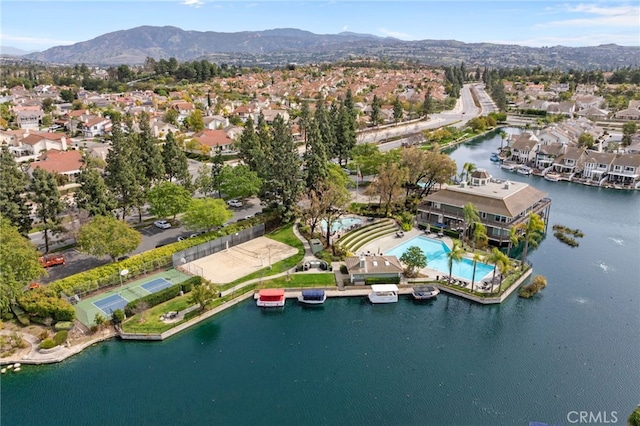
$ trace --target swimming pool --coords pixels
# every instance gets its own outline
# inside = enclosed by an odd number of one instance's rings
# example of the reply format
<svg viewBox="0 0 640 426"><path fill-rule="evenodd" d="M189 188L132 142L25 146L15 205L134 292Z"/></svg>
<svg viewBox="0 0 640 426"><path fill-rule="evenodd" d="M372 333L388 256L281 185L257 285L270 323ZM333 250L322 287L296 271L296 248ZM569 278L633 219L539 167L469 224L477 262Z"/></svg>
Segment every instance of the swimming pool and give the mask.
<svg viewBox="0 0 640 426"><path fill-rule="evenodd" d="M331 229L332 232L340 231L351 226L362 223L362 218L356 217L344 217L332 223ZM326 232L327 226L327 222L323 219L320 224L321 228L322 228L323 232Z"/></svg>
<svg viewBox="0 0 640 426"><path fill-rule="evenodd" d="M393 255L400 258L407 249L412 246L417 246L424 252L427 257L427 267L441 272L448 275L449 269L447 254L450 250L444 242L423 236L417 236L386 252L385 255ZM461 261L453 262L452 275L459 278L471 281L473 274L473 261L464 257ZM474 281L480 281L493 271L493 266L477 261Z"/></svg>

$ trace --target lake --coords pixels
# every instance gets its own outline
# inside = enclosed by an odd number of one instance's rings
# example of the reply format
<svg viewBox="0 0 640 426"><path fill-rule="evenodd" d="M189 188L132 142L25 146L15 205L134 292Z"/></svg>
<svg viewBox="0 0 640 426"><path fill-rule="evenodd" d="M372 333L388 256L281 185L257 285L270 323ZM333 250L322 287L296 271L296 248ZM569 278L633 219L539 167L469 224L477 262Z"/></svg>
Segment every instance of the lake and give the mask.
<svg viewBox="0 0 640 426"><path fill-rule="evenodd" d="M534 266L534 275L545 275L549 286L531 300L512 296L499 306L484 306L441 293L436 300L419 304L403 298L397 304L372 306L362 298L329 299L323 308L307 309L290 301L282 311L261 311L250 300L162 343L112 341L97 345L58 365L24 367L21 373L1 376L2 425L101 424L171 425L196 424L247 425L347 424L352 425L526 425L531 421L569 425L573 411L613 414L622 425L640 400L640 194L603 189L505 172L488 160L501 142L495 133L459 147L450 154L460 167L470 161L499 178L525 181L548 193L553 201L549 223L580 229L585 235L576 249L559 242L551 233L528 257Z"/></svg>

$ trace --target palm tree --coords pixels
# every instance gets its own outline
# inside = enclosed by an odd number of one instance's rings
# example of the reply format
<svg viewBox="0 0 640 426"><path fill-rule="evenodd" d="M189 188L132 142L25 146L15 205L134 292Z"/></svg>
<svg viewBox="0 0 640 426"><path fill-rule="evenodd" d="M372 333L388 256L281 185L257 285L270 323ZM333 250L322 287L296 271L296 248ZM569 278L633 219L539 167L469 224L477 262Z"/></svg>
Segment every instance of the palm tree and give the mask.
<svg viewBox="0 0 640 426"><path fill-rule="evenodd" d="M508 135L509 134L503 131L500 131L501 141L500 151L502 151L503 147L504 140L507 139Z"/></svg>
<svg viewBox="0 0 640 426"><path fill-rule="evenodd" d="M539 215L532 212L529 215L527 223L520 226L523 231L524 245L522 256L522 269L524 267L529 246L536 248L541 240L545 229L545 223Z"/></svg>
<svg viewBox="0 0 640 426"><path fill-rule="evenodd" d="M520 242L521 241L521 237L518 232L518 228L516 227L512 227L510 228L509 237L510 243L508 247L507 255L510 257L510 252L513 246L517 246Z"/></svg>
<svg viewBox="0 0 640 426"><path fill-rule="evenodd" d="M475 224L480 222L479 212L478 211L474 204L469 202L463 206L463 213L465 225L465 231L463 234L464 238L469 238L468 231L473 228Z"/></svg>
<svg viewBox="0 0 640 426"><path fill-rule="evenodd" d="M473 270L471 286L471 292L473 293L474 290L475 276L477 264L478 261L482 261L482 255L478 253L474 253L473 256Z"/></svg>
<svg viewBox="0 0 640 426"><path fill-rule="evenodd" d="M458 240L455 240L451 249L447 254L449 270L449 286L451 283L451 277L452 273L453 263L461 260L465 251Z"/></svg>
<svg viewBox="0 0 640 426"><path fill-rule="evenodd" d="M489 263L494 265L492 280L491 291L493 295L494 285L495 279L498 268L503 269L508 262L510 264L509 258L497 248L495 246L489 255L484 259Z"/></svg>
<svg viewBox="0 0 640 426"><path fill-rule="evenodd" d="M488 243L488 239L486 227L482 223L477 223L475 224L472 235L472 246L475 252L476 247L481 247L481 248L485 247Z"/></svg>
<svg viewBox="0 0 640 426"><path fill-rule="evenodd" d="M474 163L472 163L468 162L463 165L463 169L460 177L465 176L465 180L468 182L469 181L469 177L476 169L476 167Z"/></svg>

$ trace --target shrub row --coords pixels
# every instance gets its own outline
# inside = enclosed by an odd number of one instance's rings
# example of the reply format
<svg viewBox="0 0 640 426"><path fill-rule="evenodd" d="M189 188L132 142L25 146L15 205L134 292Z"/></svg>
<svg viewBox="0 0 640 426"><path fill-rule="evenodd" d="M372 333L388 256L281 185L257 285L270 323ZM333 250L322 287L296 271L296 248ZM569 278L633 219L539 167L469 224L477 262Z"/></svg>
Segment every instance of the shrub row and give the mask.
<svg viewBox="0 0 640 426"><path fill-rule="evenodd" d="M183 282L160 291L130 302L125 307L125 313L127 316L131 316L135 314L138 306L143 303L149 308L150 308L164 302L172 299L180 295L180 292L188 293L192 290L194 286L200 285L202 282L202 278L198 276L190 278Z"/></svg>
<svg viewBox="0 0 640 426"><path fill-rule="evenodd" d="M108 264L55 281L46 287L48 291L57 296L62 292L70 296L118 283L120 269L127 269L130 276L135 276L152 271L149 266L156 268L171 264L173 254L180 251L229 234L235 233L243 229L253 226L248 220L243 222L229 225L216 231L176 242L135 255L121 262Z"/></svg>
<svg viewBox="0 0 640 426"><path fill-rule="evenodd" d="M44 340L39 344L39 348L44 349L50 349L56 346L60 345L66 341L68 336L68 331L62 330L56 333L52 338L48 338Z"/></svg>
<svg viewBox="0 0 640 426"><path fill-rule="evenodd" d="M44 318L52 318L56 321L73 321L75 317L75 311L73 306L65 300L47 294L43 291L39 290L33 290L23 294L18 300L18 303L30 316Z"/></svg>
<svg viewBox="0 0 640 426"><path fill-rule="evenodd" d="M394 277L373 277L365 278L365 285L380 284L398 284L400 283L400 279L399 275Z"/></svg>

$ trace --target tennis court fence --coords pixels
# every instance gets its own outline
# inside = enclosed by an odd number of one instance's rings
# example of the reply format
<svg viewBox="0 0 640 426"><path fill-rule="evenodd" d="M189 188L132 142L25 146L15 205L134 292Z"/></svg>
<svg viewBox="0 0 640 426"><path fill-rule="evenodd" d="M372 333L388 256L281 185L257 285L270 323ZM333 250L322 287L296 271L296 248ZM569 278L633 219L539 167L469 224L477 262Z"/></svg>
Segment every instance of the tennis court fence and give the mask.
<svg viewBox="0 0 640 426"><path fill-rule="evenodd" d="M172 259L174 268L178 269L188 274L202 276L202 268L189 263L196 260L249 241L265 234L265 224L261 223L250 228L197 245L173 254Z"/></svg>

